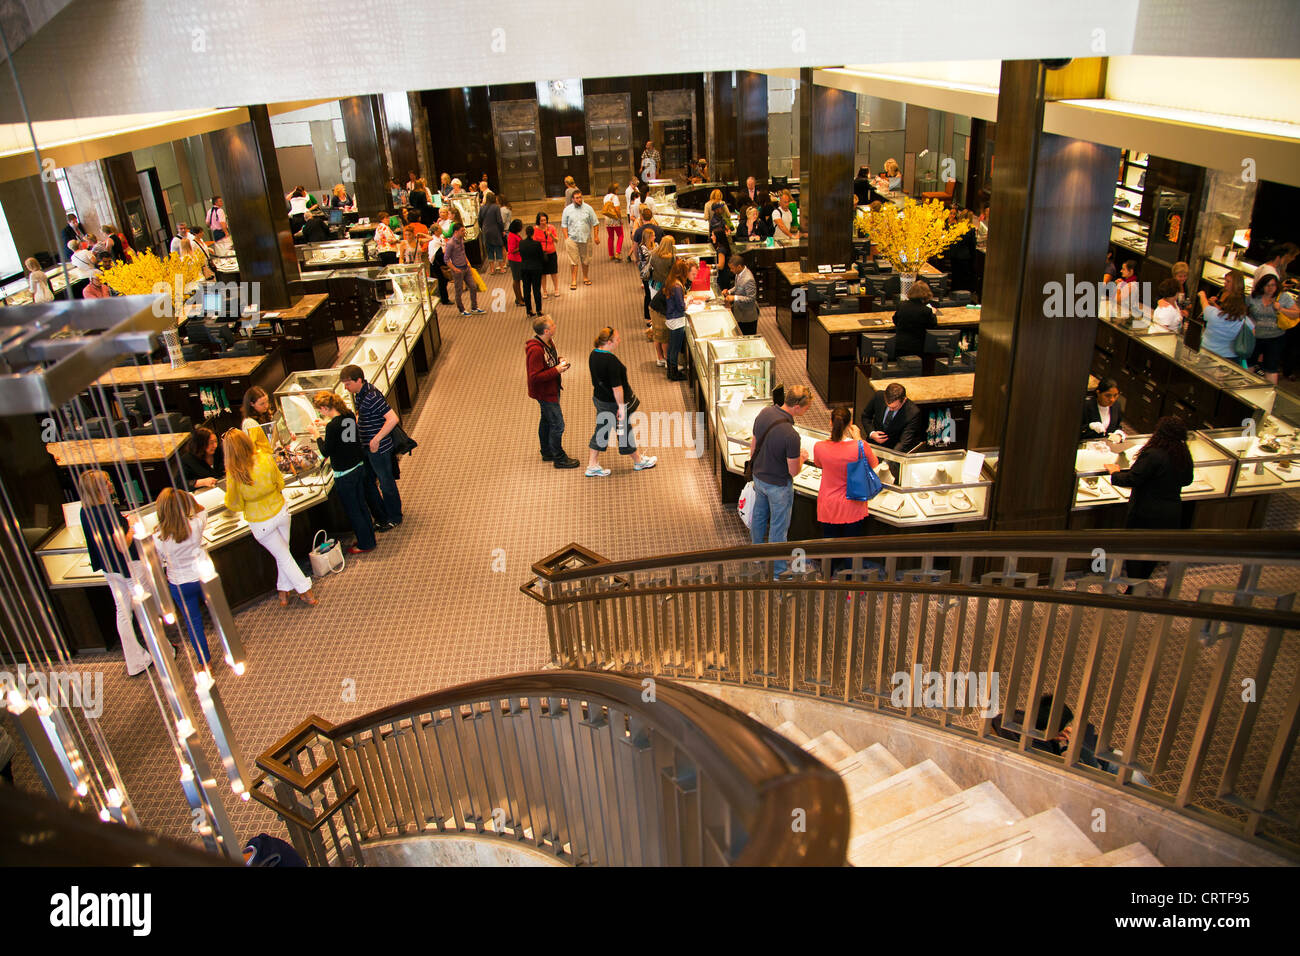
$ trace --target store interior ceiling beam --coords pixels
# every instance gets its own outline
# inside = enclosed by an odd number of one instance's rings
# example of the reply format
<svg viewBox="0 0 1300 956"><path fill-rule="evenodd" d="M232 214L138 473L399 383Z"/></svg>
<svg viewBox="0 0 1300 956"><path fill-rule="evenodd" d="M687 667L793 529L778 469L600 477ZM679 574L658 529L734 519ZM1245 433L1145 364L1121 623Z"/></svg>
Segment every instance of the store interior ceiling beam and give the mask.
<svg viewBox="0 0 1300 956"><path fill-rule="evenodd" d="M609 44L608 17L570 17L557 22L554 8L511 1L490 10L465 2L443 4L435 17L412 17L410 4L393 0L317 0L311 7L313 22L331 26L318 40L302 29L303 6L289 3L212 4L206 0L115 0L114 4L76 0L53 18L13 56L31 119L63 119L102 112L105 101L124 114L314 98L335 99L384 91L456 88L571 76L578 61L588 77L809 67L858 62L866 49L877 62L905 62L949 51L942 38L960 38L961 48L998 60L1166 53L1172 44L1181 55L1284 57L1293 53L1300 6L1292 0L1091 0L1087 3L1044 3L1040 0L866 2L848 9L838 0L779 0L765 4L759 16L747 0L712 0L710 18L729 25L725 45L704 32L676 34L672 43ZM627 3L621 23L631 23L637 35L653 35L663 24L698 20L696 0L662 0L651 9ZM0 75L0 123L24 118L10 75ZM111 70L50 70L55 63L112 63ZM448 44L446 24L472 22ZM535 42L563 34L564 42Z"/></svg>

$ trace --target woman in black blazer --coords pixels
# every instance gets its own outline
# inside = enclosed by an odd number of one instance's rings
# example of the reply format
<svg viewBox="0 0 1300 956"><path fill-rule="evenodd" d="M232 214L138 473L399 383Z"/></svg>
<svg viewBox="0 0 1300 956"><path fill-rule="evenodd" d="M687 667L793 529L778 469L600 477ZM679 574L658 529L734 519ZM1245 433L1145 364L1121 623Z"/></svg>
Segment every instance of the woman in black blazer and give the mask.
<svg viewBox="0 0 1300 956"><path fill-rule="evenodd" d="M896 336L896 356L910 355L919 356L924 354L925 331L937 328L937 316L929 304L931 297L931 290L924 280L915 280L907 293L907 299L894 314L893 320Z"/></svg>
<svg viewBox="0 0 1300 956"><path fill-rule="evenodd" d="M770 221L764 220L761 216L759 207L751 204L742 210L739 224L734 234L734 240L738 242L761 242L772 236L773 227Z"/></svg>
<svg viewBox="0 0 1300 956"><path fill-rule="evenodd" d="M1105 465L1113 485L1132 489L1125 528L1176 529L1182 526L1182 487L1191 484L1194 478L1192 458L1187 443L1187 427L1182 420L1173 416L1167 416L1160 419L1152 436L1145 444L1131 468L1122 470L1117 464ZM1149 579L1156 561L1126 561L1125 575L1134 578Z"/></svg>

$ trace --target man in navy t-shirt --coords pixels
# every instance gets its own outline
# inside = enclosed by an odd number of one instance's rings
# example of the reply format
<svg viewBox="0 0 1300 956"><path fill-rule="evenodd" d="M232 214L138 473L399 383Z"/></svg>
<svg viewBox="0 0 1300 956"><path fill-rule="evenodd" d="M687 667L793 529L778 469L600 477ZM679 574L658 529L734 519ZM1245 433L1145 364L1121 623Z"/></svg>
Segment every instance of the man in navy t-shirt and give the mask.
<svg viewBox="0 0 1300 956"><path fill-rule="evenodd" d="M367 502L373 514L377 530L386 531L403 522L402 506L393 471L392 456L394 444L390 434L399 422L398 417L375 386L366 382L364 372L359 366L349 365L342 369L341 378L343 385L353 397L357 415L357 428L359 440L364 443L366 464L372 478L367 481ZM373 485L378 481L378 491Z"/></svg>

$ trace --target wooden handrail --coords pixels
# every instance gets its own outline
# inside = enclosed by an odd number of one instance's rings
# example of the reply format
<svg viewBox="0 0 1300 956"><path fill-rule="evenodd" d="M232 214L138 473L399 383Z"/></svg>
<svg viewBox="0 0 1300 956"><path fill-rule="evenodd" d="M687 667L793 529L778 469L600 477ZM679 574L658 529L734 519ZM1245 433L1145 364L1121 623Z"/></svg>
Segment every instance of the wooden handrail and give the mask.
<svg viewBox="0 0 1300 956"><path fill-rule="evenodd" d="M615 562L605 561L578 569L553 571L540 561L532 569L540 578L559 583L590 577L688 565L787 558L796 546L810 558L837 556L995 556L1011 554L1025 558L1059 557L1090 558L1096 548L1134 558L1157 560L1172 558L1200 563L1259 562L1282 565L1300 565L1300 532L1244 532L1239 529L1218 531L1227 538L1211 537L1215 532L1198 529L1193 531L1094 530L1070 532L976 532L956 534L911 534L853 538L815 539L704 550ZM567 550L584 550L574 543Z"/></svg>

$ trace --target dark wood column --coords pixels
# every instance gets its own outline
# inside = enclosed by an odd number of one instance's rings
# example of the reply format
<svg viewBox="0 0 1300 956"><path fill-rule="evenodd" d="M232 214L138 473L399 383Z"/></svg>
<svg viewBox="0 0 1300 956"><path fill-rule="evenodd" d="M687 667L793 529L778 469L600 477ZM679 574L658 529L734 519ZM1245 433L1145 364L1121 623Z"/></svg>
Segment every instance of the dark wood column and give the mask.
<svg viewBox="0 0 1300 956"><path fill-rule="evenodd" d="M262 106L249 106L250 122L204 135L211 145L240 271L241 281L258 283L260 296L254 295L264 309L288 308L291 304L289 283L299 281L299 272L267 108Z"/></svg>
<svg viewBox="0 0 1300 956"><path fill-rule="evenodd" d="M739 70L737 74L737 86L735 91L737 124L736 153L734 168L736 180L743 186L747 177L753 175L761 185L769 180L768 162L769 148L768 80L765 74Z"/></svg>
<svg viewBox="0 0 1300 956"><path fill-rule="evenodd" d="M1097 327L1094 285L1093 305L1074 317L1048 317L1045 308L1053 282L1063 289L1098 280L1096 258L1108 245L1118 149L1043 133L1042 122L1048 71L1037 61L1009 61L1002 64L987 257L969 447L999 447L1000 457L990 510L993 530L1044 530L1066 528L1073 495L1075 450ZM1067 292L1067 316L1073 312L1074 296Z"/></svg>
<svg viewBox="0 0 1300 956"><path fill-rule="evenodd" d="M414 171L418 173L418 159L413 129L413 120L408 93L392 93L383 95L382 105L389 151L392 163L391 177L400 184L405 184L408 172Z"/></svg>
<svg viewBox="0 0 1300 956"><path fill-rule="evenodd" d="M808 269L820 264L850 263L853 257L852 242L853 189L857 111L856 93L813 85L811 69L803 69L800 78L800 225L808 234Z"/></svg>
<svg viewBox="0 0 1300 956"><path fill-rule="evenodd" d="M714 137L713 154L707 154L715 177L731 180L736 179L737 141L738 124L736 114L736 90L732 83L732 73L728 72L712 72L714 127Z"/></svg>
<svg viewBox="0 0 1300 956"><path fill-rule="evenodd" d="M339 101L354 181L344 185L353 194L361 215L369 215L387 209L391 201L386 186L386 172L383 157L383 124L377 96L372 95L345 98Z"/></svg>
<svg viewBox="0 0 1300 956"><path fill-rule="evenodd" d="M143 249L150 244L149 226L143 215L142 194L132 153L123 153L100 161L105 181L108 186L113 206L114 223L131 242L134 248ZM141 232L134 232L130 218L132 208L139 211Z"/></svg>

